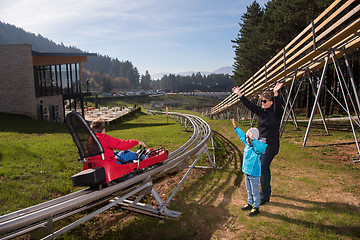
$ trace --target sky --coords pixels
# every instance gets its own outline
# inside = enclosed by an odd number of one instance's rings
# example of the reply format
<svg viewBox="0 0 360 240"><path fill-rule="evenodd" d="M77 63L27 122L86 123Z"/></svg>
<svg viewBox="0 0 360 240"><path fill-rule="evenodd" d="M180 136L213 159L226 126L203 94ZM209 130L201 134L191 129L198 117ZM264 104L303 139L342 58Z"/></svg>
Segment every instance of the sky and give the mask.
<svg viewBox="0 0 360 240"><path fill-rule="evenodd" d="M232 67L234 60L234 52L232 40L236 38L240 29L239 24L241 16L246 12L246 7L251 4L254 0L55 0L14 0L10 1L0 0L0 21L14 25L34 34L40 34L58 44L62 43L66 46L74 46L84 51L101 54L124 61L129 60L138 69L140 74L145 74L146 69L151 75L159 73L177 73L189 71L204 71L211 72L223 67ZM256 0L262 8L268 0Z"/></svg>

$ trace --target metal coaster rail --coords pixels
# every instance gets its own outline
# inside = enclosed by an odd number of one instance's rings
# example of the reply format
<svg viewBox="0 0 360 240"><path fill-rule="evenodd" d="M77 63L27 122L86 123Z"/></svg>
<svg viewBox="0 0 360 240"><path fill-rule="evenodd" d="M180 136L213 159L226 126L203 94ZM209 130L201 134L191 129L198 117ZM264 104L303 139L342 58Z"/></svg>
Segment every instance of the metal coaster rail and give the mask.
<svg viewBox="0 0 360 240"><path fill-rule="evenodd" d="M192 134L187 142L177 149L169 154L163 165L135 176L123 182L101 189L87 188L43 203L8 214L0 217L0 239L10 239L31 232L32 238L45 239L51 239L81 224L96 215L116 205L138 212L158 216L176 217L180 215L180 212L173 211L168 209L171 200L180 187L203 153L206 153L212 165L211 168L216 167L215 160L211 159L208 153L208 144L211 139L211 129L208 123L199 117L187 114L179 113L169 113L169 116L181 123L185 127L184 131L188 131L192 128ZM158 174L181 170L189 167L189 158L196 155L198 156L184 177L168 199L164 203L160 198L153 186L152 178ZM82 211L99 206L105 205L98 210L55 232L53 229L53 223L59 220L70 216ZM151 193L154 197L160 206L146 206L138 204L142 197ZM129 196L138 196L136 200L126 205L124 204ZM165 112L161 112L148 110L148 114L165 114Z"/></svg>

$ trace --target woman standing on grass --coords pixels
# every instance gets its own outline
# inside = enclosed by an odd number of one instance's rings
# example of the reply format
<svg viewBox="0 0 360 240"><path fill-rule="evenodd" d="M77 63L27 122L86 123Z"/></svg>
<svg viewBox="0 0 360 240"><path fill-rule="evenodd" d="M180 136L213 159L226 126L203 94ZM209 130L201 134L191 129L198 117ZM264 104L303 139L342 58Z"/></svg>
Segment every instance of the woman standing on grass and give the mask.
<svg viewBox="0 0 360 240"><path fill-rule="evenodd" d="M261 182L260 205L264 204L270 201L271 189L270 183L271 179L270 165L274 157L278 154L279 146L279 129L282 115L283 111L281 104L280 97L278 91L282 88L283 83L277 83L273 90L273 93L269 91L264 91L261 95L261 107L249 101L240 91L240 87L234 87L232 90L233 93L237 94L242 102L250 111L258 116L258 125L257 127L260 133L259 139L264 138L268 146L264 154L260 157L261 165Z"/></svg>

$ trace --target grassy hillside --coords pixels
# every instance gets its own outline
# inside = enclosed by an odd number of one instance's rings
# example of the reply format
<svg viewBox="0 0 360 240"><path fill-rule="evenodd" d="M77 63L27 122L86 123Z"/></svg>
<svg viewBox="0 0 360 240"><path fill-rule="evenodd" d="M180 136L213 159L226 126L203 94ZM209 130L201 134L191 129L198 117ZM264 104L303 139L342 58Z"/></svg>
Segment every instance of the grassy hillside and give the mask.
<svg viewBox="0 0 360 240"><path fill-rule="evenodd" d="M357 153L355 145L327 146L315 148L301 148L306 125L302 124L299 132L289 124L281 141L280 153L275 158L271 166L272 172L272 197L270 203L260 207L261 214L253 218L247 216L247 212L240 211L247 198L241 167L243 147L233 130L229 120L207 120L214 131L213 137L216 143L216 160L222 170L194 170L172 201L169 208L183 212L179 219L159 219L123 212L115 208L100 215L63 235L59 239L288 239L360 239L360 184L359 180L360 166L352 162ZM76 161L78 157L75 146L64 124L44 122L13 115L0 114L0 203L0 213L4 214L48 200L75 191L71 184L71 176L79 171L81 164ZM130 121L115 125L107 125L107 133L115 137L139 139L154 147L164 146L171 151L186 142L190 133L183 132L181 126L171 119L167 125L165 116L149 116L142 113ZM353 141L346 125L342 123L334 123L329 126L333 136L326 136L320 125L314 124L309 139L309 144L327 143L332 141ZM156 188L164 200L172 191L184 173L180 173L158 178ZM209 164L204 157L201 164ZM249 127L240 125L245 130ZM153 201L149 196L148 201Z"/></svg>

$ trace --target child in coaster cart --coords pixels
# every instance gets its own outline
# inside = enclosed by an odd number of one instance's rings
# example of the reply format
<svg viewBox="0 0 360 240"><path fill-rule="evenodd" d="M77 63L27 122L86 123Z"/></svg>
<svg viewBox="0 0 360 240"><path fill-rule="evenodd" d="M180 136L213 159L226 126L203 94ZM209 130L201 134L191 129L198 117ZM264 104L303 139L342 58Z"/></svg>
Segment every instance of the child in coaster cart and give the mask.
<svg viewBox="0 0 360 240"><path fill-rule="evenodd" d="M90 126L99 140L104 150L105 161L106 160L112 161L118 163L117 158L116 158L114 153L114 149L123 150L127 150L137 145L141 145L145 148L146 146L144 142L132 139L128 140L124 140L117 138L112 137L109 135L105 134L105 121L100 118L97 119L91 122ZM90 160L101 160L101 155L96 155L98 156L89 157Z"/></svg>
<svg viewBox="0 0 360 240"><path fill-rule="evenodd" d="M259 134L259 130L256 128L250 128L245 134L240 128L236 126L234 118L232 121L235 132L239 137L239 138L245 145L243 157L242 171L245 173L245 182L246 188L248 195L248 203L241 210L251 210L248 216L254 216L260 214L260 196L259 187L261 172L261 164L260 159L261 155L266 151L267 144L263 142L264 139L258 141Z"/></svg>

